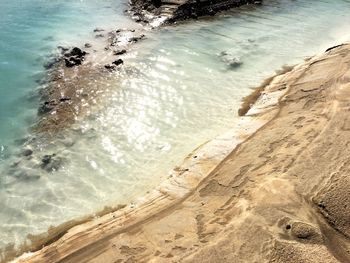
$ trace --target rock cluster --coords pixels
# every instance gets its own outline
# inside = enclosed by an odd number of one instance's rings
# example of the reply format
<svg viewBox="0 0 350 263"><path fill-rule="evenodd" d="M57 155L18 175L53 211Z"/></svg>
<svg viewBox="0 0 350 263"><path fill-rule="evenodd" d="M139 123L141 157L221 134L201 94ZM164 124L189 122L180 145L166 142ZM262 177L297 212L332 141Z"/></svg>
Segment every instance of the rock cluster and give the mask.
<svg viewBox="0 0 350 263"><path fill-rule="evenodd" d="M68 52L64 54L65 59L64 59L66 67L73 67L79 65L81 65L84 60L85 56L86 56L87 52L84 51L77 47L75 47Z"/></svg>
<svg viewBox="0 0 350 263"><path fill-rule="evenodd" d="M243 5L248 4L262 4L262 0L131 0L132 7L130 10L135 20L141 22L150 22L149 13L151 13L156 17L167 17L167 22L171 23L179 20L183 20L191 18L197 18L201 16L214 15L218 12Z"/></svg>

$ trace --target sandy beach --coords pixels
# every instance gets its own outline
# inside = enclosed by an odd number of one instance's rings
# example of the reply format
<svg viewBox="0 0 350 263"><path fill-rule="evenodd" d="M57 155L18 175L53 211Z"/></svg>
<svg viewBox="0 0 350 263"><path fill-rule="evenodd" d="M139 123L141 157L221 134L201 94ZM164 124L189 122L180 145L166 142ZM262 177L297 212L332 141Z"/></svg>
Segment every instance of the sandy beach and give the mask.
<svg viewBox="0 0 350 263"><path fill-rule="evenodd" d="M67 230L63 236L35 252L24 255L15 262L204 262L350 262L349 181L347 175L350 165L348 158L350 138L349 134L350 56L350 44L345 44L328 50L324 54L318 55L267 82L260 96L248 112L236 121L241 130L240 134L229 132L203 145L188 156L180 167L175 168L169 179L148 195L131 205Z"/></svg>

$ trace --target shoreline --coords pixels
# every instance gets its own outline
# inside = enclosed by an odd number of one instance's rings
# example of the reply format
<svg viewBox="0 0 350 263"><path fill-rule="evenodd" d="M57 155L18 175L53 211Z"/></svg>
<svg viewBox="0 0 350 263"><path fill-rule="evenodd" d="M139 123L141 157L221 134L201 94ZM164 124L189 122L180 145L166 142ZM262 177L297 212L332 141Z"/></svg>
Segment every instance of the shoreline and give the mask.
<svg viewBox="0 0 350 263"><path fill-rule="evenodd" d="M167 179L161 182L157 189L146 195L127 205L120 204L115 207L106 207L101 211L85 217L72 220L56 227L52 227L47 233L36 235L30 238L34 243L28 246L24 245L19 251L37 251L43 246L48 246L55 242L73 228L90 222L96 220L96 217L104 217L113 214L113 218L117 217L113 213L129 213L123 210L132 211L138 207L145 206L154 201L171 196L175 199L180 199L177 196L177 190L186 191L186 185L188 185L188 191L194 190L206 176L212 172L220 163L224 161L228 154L237 147L269 121L270 114L266 117L263 112L261 117L256 118L255 113L251 116L246 112L243 117L238 117L234 120L236 129L230 130L209 141L205 142L192 151L183 161L180 166L176 166L169 174ZM267 84L256 88L252 91L259 90L259 95L265 90L266 86L274 81L274 79L288 72L287 67L277 71L275 76L267 78L263 83ZM270 94L272 104L264 102L258 107L267 108L274 107L277 96L274 94ZM15 257L13 255L18 253L18 251L10 249L4 253L8 254L10 259ZM24 258L31 255L31 252L25 252ZM246 98L242 98L242 108L245 108L244 103ZM190 178L180 178L183 174ZM192 167L190 172L187 167ZM176 179L183 180L179 183Z"/></svg>
<svg viewBox="0 0 350 263"><path fill-rule="evenodd" d="M107 239L131 229L136 226L148 222L161 215L163 211L172 210L201 186L202 182L212 175L227 159L231 154L239 149L241 144L244 144L251 137L277 116L279 111L279 104L281 99L288 91L287 87L283 84L283 80L289 74L302 68L303 64L290 68L286 68L267 80L260 96L254 101L248 100L253 105L244 116L237 119L237 125L240 126L241 134L230 131L201 146L186 157L182 165L174 169L169 179L164 182L155 190L148 195L141 198L133 204L114 212L105 214L101 217L74 227L67 232L63 237L66 243L62 242L56 241L39 251L34 253L25 255L14 262L35 262L38 260L47 260L51 262L56 262L76 254L88 247L94 246L99 240ZM46 255L51 254L50 249L58 249L64 251L68 251L67 255L57 258L58 255L48 258L41 258ZM82 239L86 231L92 233L90 237L77 247L77 240L80 240L80 234ZM101 238L101 233L106 236Z"/></svg>
<svg viewBox="0 0 350 263"><path fill-rule="evenodd" d="M204 181L215 173L224 163L228 161L232 151L239 151L241 145L243 145L261 129L266 125L275 119L274 114L278 115L278 107L275 105L286 103L280 98L284 97L289 90L283 87L270 93L265 93L265 88L271 86L276 86L280 79L291 71L295 70L298 66L291 68L287 68L267 80L249 96L243 100L240 116L244 116L245 121L238 121L238 126L242 126L242 134L231 135L235 132L229 131L227 135L219 136L199 147L186 157L183 164L179 167L175 168L171 176L166 182L162 182L161 186L155 192L143 197L137 202L124 208L118 207L113 212L107 211L95 214L101 218L95 219L90 216L78 223L74 223L67 222L68 226L64 226L65 235L62 236L62 231L58 233L58 237L49 237L54 239L45 243L45 247L41 250L27 255L14 262L36 262L37 253L51 254L50 249L58 243L66 238L69 243L70 236L74 239L71 245L75 246L74 242L77 234L81 231L97 232L92 234L96 237L97 241L93 239L87 247L83 243L77 250L72 252L67 250L68 254L64 256L63 261L68 261L77 254L88 249L100 248L99 242L102 236L106 235L105 239L110 239L114 235L118 235L124 231L128 233L152 221L156 218L160 218L165 214L175 209L180 209L179 204L202 186ZM151 213L152 215L133 224L131 221L138 217L138 210L141 213ZM119 249L129 251L126 253L120 252L121 254L130 256L130 248L134 254L134 248L130 246L125 246L129 248ZM172 253L167 255L163 255L166 260L171 260L174 256ZM328 49L326 52L336 52L338 47ZM180 253L184 252L183 247L179 246L176 250ZM320 225L325 224L320 218ZM54 255L53 257L53 262L57 261ZM124 224L131 224L134 226L126 226ZM212 187L221 187L220 183L219 186L215 185ZM111 253L107 250L102 253ZM118 217L123 217L119 222ZM253 125L249 122L257 122ZM153 212L153 206L157 207ZM107 226L101 228L101 224ZM328 230L322 230L332 232L332 229ZM329 227L326 223L325 229ZM144 212L144 207L148 207ZM117 230L114 229L116 223ZM345 47L341 44L340 48ZM204 243L211 242L206 240ZM62 250L65 251L65 245ZM60 229L61 225L56 228ZM44 250L48 247L48 251ZM50 260L46 258L42 260Z"/></svg>
<svg viewBox="0 0 350 263"><path fill-rule="evenodd" d="M164 24L172 25L177 20L184 20L188 18L170 20L166 21L163 17L158 17L154 14L149 13L146 21L139 21L133 12L129 8L128 13L137 23L135 28L119 29L111 31L99 28L94 29L95 39L88 42L83 46L75 47L57 46L59 54L50 61L46 62L44 66L47 71L47 78L40 81L41 87L39 91L39 104L37 122L31 128L34 134L23 143L21 152L17 154L23 163L35 161L34 167L41 168L48 172L56 171L65 160L58 152L43 156L37 148L41 141L50 140L72 125L78 118L84 118L86 109L81 106L94 100L99 100L97 96L90 96L90 94L96 95L95 87L89 88L88 79L102 78L114 78L113 72L119 70L123 63L113 65L114 61L121 59L133 48L136 42L143 40L147 31L155 29ZM120 206L113 208L107 207L103 210L92 215L72 220L56 227L49 228L48 233L36 235L27 235L33 244L20 244L18 250L10 244L2 250L5 254L5 260L18 256L18 252L32 250L36 250L44 244L49 244L73 226L90 220L95 216L103 215L112 210L119 210ZM22 169L18 162L13 164L10 169L14 171ZM37 176L28 175L28 179L37 180ZM78 78L80 76L90 76L87 80ZM86 92L82 91L79 87L84 87ZM118 38L123 39L119 43ZM220 9L225 10L231 7Z"/></svg>

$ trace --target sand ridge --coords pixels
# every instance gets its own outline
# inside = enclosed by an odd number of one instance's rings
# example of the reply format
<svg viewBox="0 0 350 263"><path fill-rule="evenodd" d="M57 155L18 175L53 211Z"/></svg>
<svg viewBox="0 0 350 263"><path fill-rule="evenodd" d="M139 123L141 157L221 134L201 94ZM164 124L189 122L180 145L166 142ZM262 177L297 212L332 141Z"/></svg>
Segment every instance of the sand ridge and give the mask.
<svg viewBox="0 0 350 263"><path fill-rule="evenodd" d="M242 119L259 121L257 125L238 140L227 154L218 155L219 150L225 143L215 145L204 150L205 155L217 150L215 155L193 162L195 155L190 155L184 167L178 168L169 182L157 190L158 195L143 201L135 207L128 207L72 229L60 239L36 252L21 258L16 262L209 262L350 262L350 211L349 202L350 198L348 173L350 169L350 126L349 122L350 96L350 45L346 44L330 50L295 67L291 71L277 77L267 86L255 104ZM196 174L201 168L203 174Z"/></svg>

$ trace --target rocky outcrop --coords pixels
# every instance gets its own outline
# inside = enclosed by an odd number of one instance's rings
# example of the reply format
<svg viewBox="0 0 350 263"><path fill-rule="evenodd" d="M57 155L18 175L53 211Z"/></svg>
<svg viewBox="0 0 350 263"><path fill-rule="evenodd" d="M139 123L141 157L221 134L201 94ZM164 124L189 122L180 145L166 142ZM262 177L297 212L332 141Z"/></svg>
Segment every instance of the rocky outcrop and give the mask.
<svg viewBox="0 0 350 263"><path fill-rule="evenodd" d="M50 61L46 64L47 74L46 80L40 92L41 102L38 110L39 118L39 122L35 127L35 131L54 134L70 126L79 118L83 118L87 110L86 106L97 102L103 91L96 83L105 81L109 78L114 78L111 74L121 69L125 62L123 58L130 46L140 41L145 38L144 30L128 29L118 29L108 32L96 27L94 33L104 32L105 34L90 43L86 43L83 48L77 47L69 48L58 46L58 54Z"/></svg>
<svg viewBox="0 0 350 263"><path fill-rule="evenodd" d="M131 10L135 16L136 20L140 21L149 22L149 12L155 16L160 17L164 17L167 22L171 22L193 18L197 18L201 16L211 15L215 15L217 12L240 6L247 4L261 4L263 0L131 0Z"/></svg>

